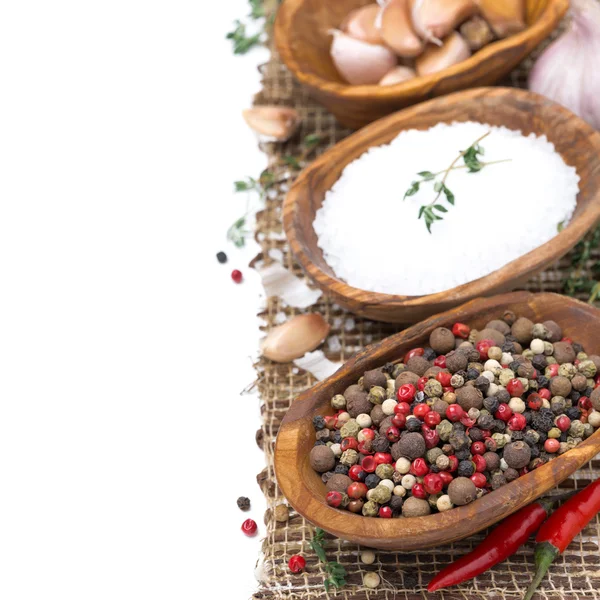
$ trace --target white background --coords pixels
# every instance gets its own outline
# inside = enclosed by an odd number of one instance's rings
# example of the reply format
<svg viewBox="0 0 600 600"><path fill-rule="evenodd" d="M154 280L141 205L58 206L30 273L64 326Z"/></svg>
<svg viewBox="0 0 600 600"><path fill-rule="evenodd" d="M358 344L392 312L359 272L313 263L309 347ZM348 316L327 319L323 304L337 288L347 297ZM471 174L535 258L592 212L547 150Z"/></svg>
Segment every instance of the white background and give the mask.
<svg viewBox="0 0 600 600"><path fill-rule="evenodd" d="M252 575L260 538L246 539L238 529L246 516L234 506L238 494L250 495L261 534L264 503L254 477L264 464L253 438L259 423L258 398L238 394L254 378L252 359L258 340L256 314L261 290L256 275L245 266L256 248L238 251L224 243L225 230L244 210L245 197L232 194L233 180L260 173L265 161L239 115L260 85L255 65L266 58L265 50L235 58L225 37L233 19L248 13L247 1L72 0L0 2L0 599L23 599L248 598L257 585ZM238 287L228 278L232 268L242 268L247 279ZM224 248L231 258L227 266L219 265L213 255Z"/></svg>

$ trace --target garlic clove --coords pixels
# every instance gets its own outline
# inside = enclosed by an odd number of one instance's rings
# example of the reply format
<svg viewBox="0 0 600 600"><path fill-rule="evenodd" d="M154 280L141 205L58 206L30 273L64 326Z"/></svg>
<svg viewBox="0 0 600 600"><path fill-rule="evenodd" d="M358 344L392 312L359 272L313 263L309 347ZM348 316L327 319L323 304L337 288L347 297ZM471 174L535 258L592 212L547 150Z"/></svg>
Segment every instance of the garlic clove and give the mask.
<svg viewBox="0 0 600 600"><path fill-rule="evenodd" d="M376 27L375 22L380 10L379 4L372 3L354 10L348 15L340 27L341 30L354 38L372 44L382 44L383 42L379 29Z"/></svg>
<svg viewBox="0 0 600 600"><path fill-rule="evenodd" d="M418 75L423 76L438 72L449 67L465 60L471 56L471 51L465 39L458 32L453 32L444 41L442 47L429 46L421 56L416 59L416 68Z"/></svg>
<svg viewBox="0 0 600 600"><path fill-rule="evenodd" d="M351 85L377 84L383 76L397 64L397 58L391 50L381 45L371 44L358 40L338 30L330 30L333 37L331 48L331 57L340 75Z"/></svg>
<svg viewBox="0 0 600 600"><path fill-rule="evenodd" d="M477 51L495 39L495 37L489 25L484 19L479 16L475 16L462 24L459 31L463 37L464 37L472 51Z"/></svg>
<svg viewBox="0 0 600 600"><path fill-rule="evenodd" d="M250 128L269 141L285 142L295 133L299 126L301 121L297 111L291 108L278 106L257 106L250 109L244 110L242 114L244 119Z"/></svg>
<svg viewBox="0 0 600 600"><path fill-rule="evenodd" d="M393 85L407 81L416 77L415 71L409 67L399 65L387 73L381 80L378 84L384 86Z"/></svg>
<svg viewBox="0 0 600 600"><path fill-rule="evenodd" d="M485 20L489 23L493 31L499 38L503 38L519 32L526 28L525 13L525 0L476 0L480 11Z"/></svg>
<svg viewBox="0 0 600 600"><path fill-rule="evenodd" d="M441 45L440 41L448 35L459 25L478 11L478 7L475 0L412 0L412 17L415 28L423 39ZM505 0L493 0L502 2Z"/></svg>
<svg viewBox="0 0 600 600"><path fill-rule="evenodd" d="M272 329L262 341L261 346L262 355L271 360L282 363L291 361L301 357L313 350L322 343L330 331L330 327L319 313L297 315L285 323Z"/></svg>
<svg viewBox="0 0 600 600"><path fill-rule="evenodd" d="M380 26L381 36L386 44L399 55L405 57L416 57L424 51L425 45L414 30L410 17L409 0L389 0L381 9L377 24Z"/></svg>

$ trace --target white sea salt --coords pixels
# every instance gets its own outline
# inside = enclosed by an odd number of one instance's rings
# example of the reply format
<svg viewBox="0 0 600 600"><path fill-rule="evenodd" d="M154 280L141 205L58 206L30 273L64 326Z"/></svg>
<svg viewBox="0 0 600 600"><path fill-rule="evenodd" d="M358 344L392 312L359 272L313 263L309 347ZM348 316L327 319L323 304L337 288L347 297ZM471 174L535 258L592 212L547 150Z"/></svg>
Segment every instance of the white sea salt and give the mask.
<svg viewBox="0 0 600 600"><path fill-rule="evenodd" d="M410 130L402 132L388 145L372 148L347 166L339 179L327 194L314 222L314 228L326 260L338 276L355 288L391 294L419 295L443 291L476 279L490 273L552 239L557 233L558 223L567 224L575 210L579 178L575 169L567 165L545 136L522 136L521 132L474 122L437 125L426 131ZM465 170L451 171L446 183L456 197L455 206L448 206L442 195L440 203L448 208L443 220L434 222L429 235L422 220L418 220L419 207L432 201L435 196L432 182L422 184L419 192L403 201L403 196L420 171L438 172L447 169L456 156L488 131L492 132L481 143L486 152L481 159L486 162L511 158L510 162L486 166L479 173L469 173Z"/></svg>

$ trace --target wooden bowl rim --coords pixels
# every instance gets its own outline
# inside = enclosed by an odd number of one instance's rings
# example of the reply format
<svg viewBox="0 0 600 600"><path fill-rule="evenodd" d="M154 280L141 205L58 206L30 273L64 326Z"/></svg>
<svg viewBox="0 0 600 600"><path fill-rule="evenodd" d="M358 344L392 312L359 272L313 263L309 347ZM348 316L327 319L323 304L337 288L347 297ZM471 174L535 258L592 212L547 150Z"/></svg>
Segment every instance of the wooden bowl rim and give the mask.
<svg viewBox="0 0 600 600"><path fill-rule="evenodd" d="M530 101L534 104L546 105L563 114L564 118L575 118L581 127L587 131L587 138L597 147L596 162L600 165L600 132L563 106L531 91L505 87L481 87L468 90L460 91L409 107L377 120L345 138L324 152L302 171L286 195L282 208L284 229L292 252L306 273L324 289L332 291L343 297L368 297L370 301L362 303L364 311L367 307L376 305L415 307L450 301L460 301L469 297L485 295L503 279L517 279L523 272L534 271L566 254L600 218L600 189L596 192L586 208L559 233L547 242L486 275L462 285L435 293L415 296L375 292L354 287L335 276L330 275L308 257L303 245L298 240L295 214L299 205L298 200L310 183L312 173L327 165L332 154L345 153L347 147L351 149L356 136L374 135L387 130L408 112L415 114L434 112L437 104L459 103L474 98L514 95L519 101ZM398 132L409 129L403 126ZM365 151L372 146L365 146Z"/></svg>
<svg viewBox="0 0 600 600"><path fill-rule="evenodd" d="M374 94L380 99L394 100L399 96L419 93L430 84L435 83L441 79L449 78L477 67L485 61L492 57L538 36L543 36L556 27L561 18L565 15L569 5L569 0L548 0L538 19L523 31L491 43L481 49L465 60L444 70L390 86L368 85L353 85L332 81L302 70L296 59L292 45L287 43L287 32L291 25L292 16L302 10L306 0L286 0L278 10L274 27L274 37L277 50L285 64L301 83L335 95L364 100L372 99Z"/></svg>
<svg viewBox="0 0 600 600"><path fill-rule="evenodd" d="M333 382L343 379L354 371L360 372L366 358L381 358L387 351L383 342L391 343L398 347L410 345L436 327L448 322L456 312L470 311L468 318L475 318L481 310L501 310L507 305L530 305L554 298L579 309L586 315L600 319L600 310L575 299L557 294L520 291L487 298L479 298L429 318L366 348L353 356L333 375L300 394L293 402L283 419L276 439L274 466L279 487L292 506L313 524L339 537L353 541L360 537L360 544L407 550L420 549L454 541L474 534L490 525L483 517L480 521L469 517L474 526L466 535L450 536L441 541L415 542L414 537L403 537L403 531L408 521L422 525L421 530L426 537L429 531L448 530L467 517L471 504L440 513L407 519L375 519L332 508L324 501L324 495L318 496L304 482L300 468L307 456L300 452L299 438L306 435L304 428L294 427L296 421L303 421L307 429L311 424L311 418L318 408L316 396ZM484 515L490 512L500 516L494 522L510 515L561 482L596 456L600 439L600 428L594 434L569 451L559 456L552 461L477 500L479 508L478 514ZM553 472L552 483L545 489L536 488L533 481ZM289 471L291 464L298 468L295 472L280 478L281 473ZM509 488L519 492L511 494L508 503L506 492ZM285 463L280 450L282 444L286 446Z"/></svg>

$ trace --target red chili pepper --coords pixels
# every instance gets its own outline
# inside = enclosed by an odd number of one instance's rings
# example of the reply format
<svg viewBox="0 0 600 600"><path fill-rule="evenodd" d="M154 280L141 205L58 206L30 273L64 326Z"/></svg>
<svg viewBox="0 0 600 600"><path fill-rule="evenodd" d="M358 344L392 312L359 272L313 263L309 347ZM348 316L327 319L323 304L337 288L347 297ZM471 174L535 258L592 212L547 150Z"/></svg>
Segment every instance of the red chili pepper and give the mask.
<svg viewBox="0 0 600 600"><path fill-rule="evenodd" d="M536 537L537 546L535 552L536 574L526 593L524 600L530 600L555 558L564 551L576 535L581 532L594 516L600 512L600 479L589 485L566 502L550 516L540 529Z"/></svg>
<svg viewBox="0 0 600 600"><path fill-rule="evenodd" d="M549 499L542 499L523 508L507 518L497 527L471 552L460 558L437 574L429 584L427 590L431 592L450 586L456 585L473 578L514 554L540 526L547 517L553 501Z"/></svg>

